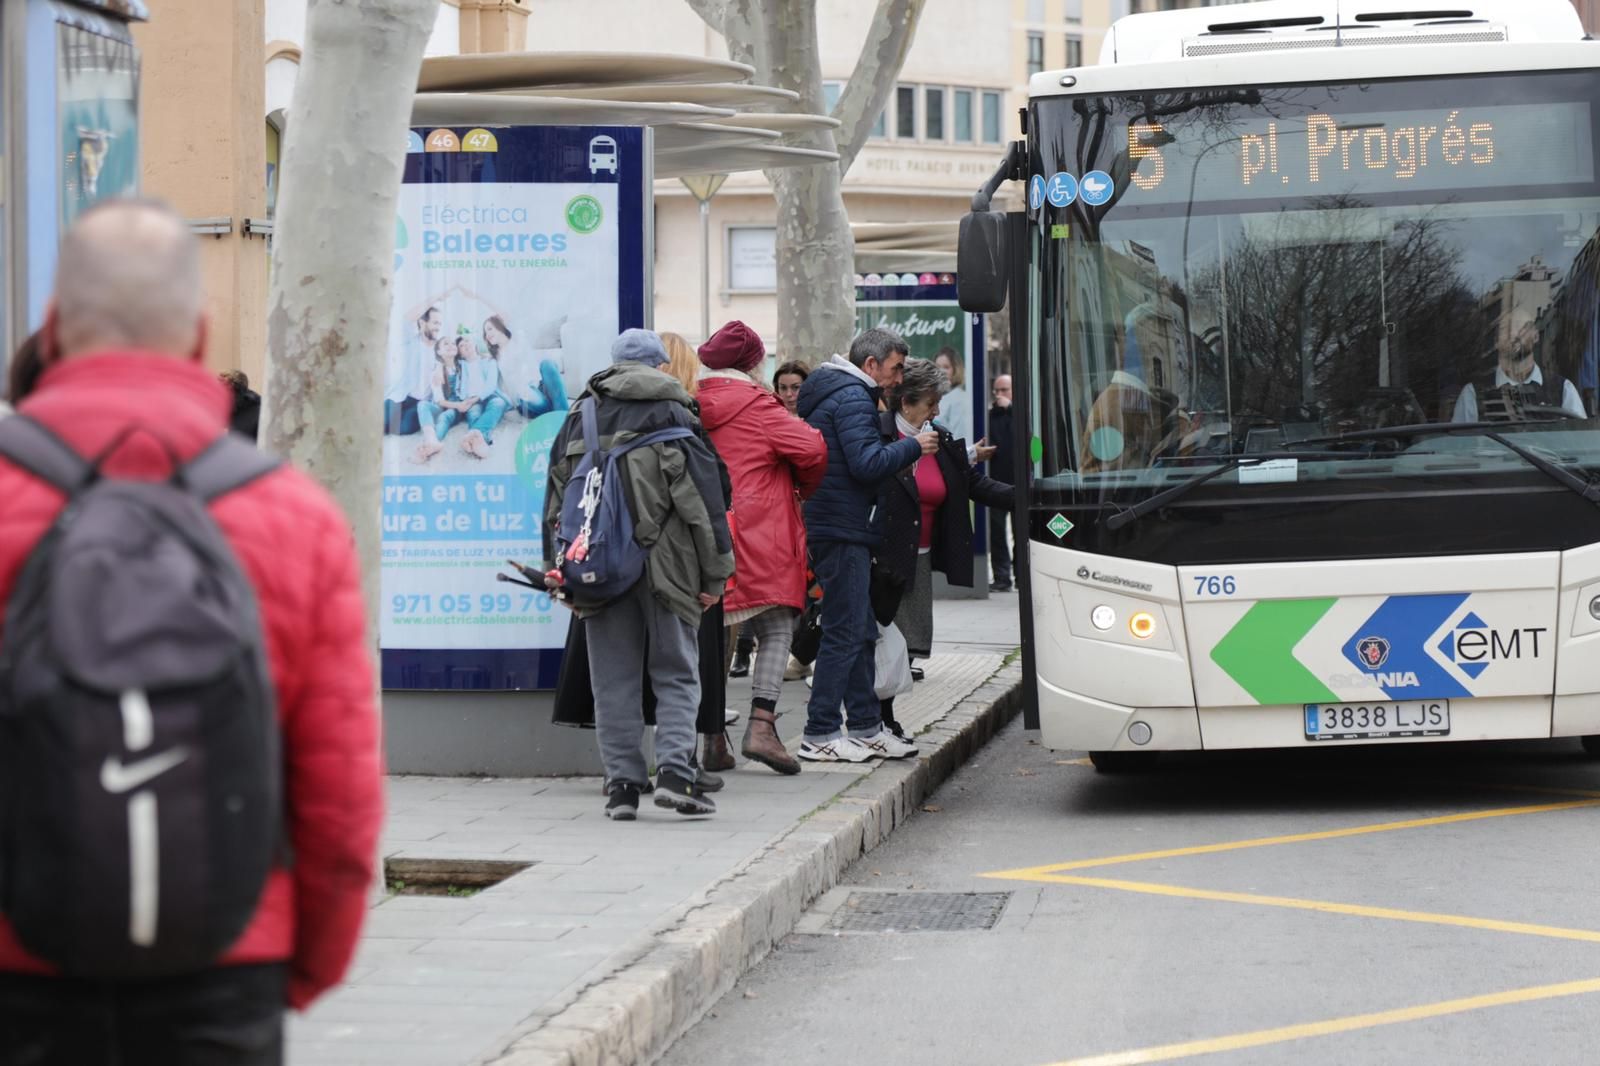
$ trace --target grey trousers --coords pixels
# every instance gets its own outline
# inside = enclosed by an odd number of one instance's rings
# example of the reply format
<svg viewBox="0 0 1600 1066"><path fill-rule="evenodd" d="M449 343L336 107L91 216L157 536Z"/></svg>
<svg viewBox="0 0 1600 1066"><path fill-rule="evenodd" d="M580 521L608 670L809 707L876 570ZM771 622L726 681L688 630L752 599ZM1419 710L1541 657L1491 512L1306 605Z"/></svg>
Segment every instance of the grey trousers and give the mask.
<svg viewBox="0 0 1600 1066"><path fill-rule="evenodd" d="M693 782L698 776L689 763L694 753L700 688L697 629L661 605L651 593L645 577L629 593L586 619L597 737L607 782L647 783L648 773L641 746L643 731L643 678L647 670L657 700L655 742L657 768Z"/></svg>

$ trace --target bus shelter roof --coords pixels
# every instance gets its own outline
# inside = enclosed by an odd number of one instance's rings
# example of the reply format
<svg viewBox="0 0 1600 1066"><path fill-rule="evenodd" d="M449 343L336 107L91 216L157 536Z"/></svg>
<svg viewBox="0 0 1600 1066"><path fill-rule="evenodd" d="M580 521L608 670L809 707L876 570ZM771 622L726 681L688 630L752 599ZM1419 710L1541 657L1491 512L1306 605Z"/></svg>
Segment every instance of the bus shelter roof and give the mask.
<svg viewBox="0 0 1600 1066"><path fill-rule="evenodd" d="M603 125L658 126L671 123L697 122L733 117L732 109L707 107L691 104L626 102L542 96L489 95L472 93L420 93L414 98L412 122L421 125L484 124L548 125Z"/></svg>
<svg viewBox="0 0 1600 1066"><path fill-rule="evenodd" d="M579 88L557 89L530 88L500 91L525 93L531 95L557 95L578 98L593 98L620 101L685 103L711 107L750 108L789 106L798 102L799 94L793 91L760 85L717 83L713 84L624 84Z"/></svg>
<svg viewBox="0 0 1600 1066"><path fill-rule="evenodd" d="M438 56L424 59L418 85L419 92L482 92L523 89L586 89L614 85L656 85L743 82L755 73L751 66L730 61L703 57L644 53L586 52L519 52Z"/></svg>
<svg viewBox="0 0 1600 1066"><path fill-rule="evenodd" d="M778 130L749 127L741 127L722 122L694 122L662 125L656 128L655 143L657 153L682 149L709 149L738 146L753 146L780 140L783 136Z"/></svg>
<svg viewBox="0 0 1600 1066"><path fill-rule="evenodd" d="M835 152L777 146L735 146L719 148L692 148L656 152L654 177L659 179L816 165L837 162L839 157Z"/></svg>
<svg viewBox="0 0 1600 1066"><path fill-rule="evenodd" d="M946 273L955 271L959 222L954 220L933 220L918 222L882 223L852 223L851 228L856 247L855 270L865 273L904 272L908 271Z"/></svg>

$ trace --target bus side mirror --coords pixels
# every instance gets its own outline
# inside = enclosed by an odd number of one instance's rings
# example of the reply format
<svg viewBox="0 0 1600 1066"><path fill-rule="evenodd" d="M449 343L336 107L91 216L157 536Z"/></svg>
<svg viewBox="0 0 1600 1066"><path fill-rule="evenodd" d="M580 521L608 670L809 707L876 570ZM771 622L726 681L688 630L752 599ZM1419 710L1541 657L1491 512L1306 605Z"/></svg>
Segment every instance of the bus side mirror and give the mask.
<svg viewBox="0 0 1600 1066"><path fill-rule="evenodd" d="M957 257L957 273L958 301L964 311L978 313L991 313L1000 311L1006 303L1009 285L1009 258L1006 245L1006 214L997 210L967 213L960 221Z"/></svg>

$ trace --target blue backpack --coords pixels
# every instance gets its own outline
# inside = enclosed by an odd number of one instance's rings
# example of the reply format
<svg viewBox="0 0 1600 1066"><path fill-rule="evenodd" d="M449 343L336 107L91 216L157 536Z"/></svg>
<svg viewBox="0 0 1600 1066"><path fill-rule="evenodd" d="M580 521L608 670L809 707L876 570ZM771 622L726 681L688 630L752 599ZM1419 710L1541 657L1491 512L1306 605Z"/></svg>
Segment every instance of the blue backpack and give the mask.
<svg viewBox="0 0 1600 1066"><path fill-rule="evenodd" d="M675 426L642 435L607 451L600 448L594 397L590 396L579 402L585 450L564 491L557 534L556 564L575 606L597 608L625 595L642 578L649 552L634 539L635 524L624 486L625 472L620 461L628 452L648 445L696 436L689 427Z"/></svg>

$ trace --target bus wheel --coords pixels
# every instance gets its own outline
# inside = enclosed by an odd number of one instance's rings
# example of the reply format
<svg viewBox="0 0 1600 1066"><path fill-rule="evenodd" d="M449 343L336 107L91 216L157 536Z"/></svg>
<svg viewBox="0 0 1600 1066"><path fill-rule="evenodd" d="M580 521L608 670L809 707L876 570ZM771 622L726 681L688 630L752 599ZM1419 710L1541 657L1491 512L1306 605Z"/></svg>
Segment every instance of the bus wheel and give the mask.
<svg viewBox="0 0 1600 1066"><path fill-rule="evenodd" d="M1585 753L1592 757L1600 757L1600 735L1586 735L1580 738Z"/></svg>
<svg viewBox="0 0 1600 1066"><path fill-rule="evenodd" d="M1148 769L1154 764L1155 753L1130 751L1090 751L1089 758L1096 771L1103 774L1119 774L1136 772Z"/></svg>

